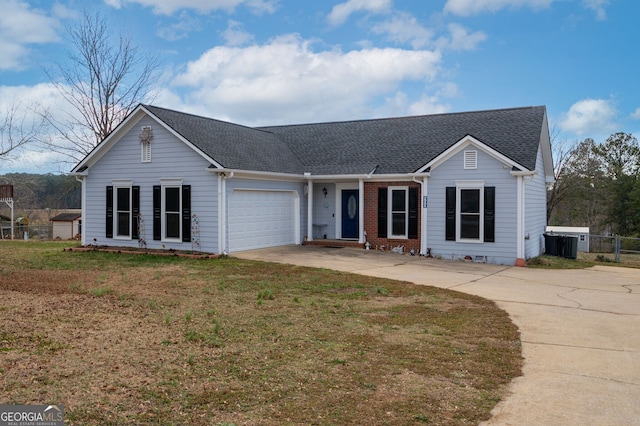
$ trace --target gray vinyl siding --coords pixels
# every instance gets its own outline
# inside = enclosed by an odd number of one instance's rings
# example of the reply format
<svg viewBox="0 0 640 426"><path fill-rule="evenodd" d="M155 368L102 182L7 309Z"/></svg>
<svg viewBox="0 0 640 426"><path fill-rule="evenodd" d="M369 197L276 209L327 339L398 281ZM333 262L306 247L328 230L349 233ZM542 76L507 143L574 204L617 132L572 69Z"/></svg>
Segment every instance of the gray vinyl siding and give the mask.
<svg viewBox="0 0 640 426"><path fill-rule="evenodd" d="M306 230L307 224L307 195L304 194L304 188L305 182L268 180L264 180L237 178L229 178L226 183L226 200L229 200L234 189L257 190L292 191L297 192L299 200L300 209L299 213L300 217L300 230L301 240L307 234ZM226 224L227 234L229 229L229 204L227 201L226 206ZM225 246L229 248L229 236L227 235ZM303 242L298 240L297 245Z"/></svg>
<svg viewBox="0 0 640 426"><path fill-rule="evenodd" d="M547 222L546 211L546 186L542 151L541 146L538 149L536 168L536 175L530 180L525 180L525 238L525 257L527 259L538 256L543 253L544 241L543 233L544 234Z"/></svg>
<svg viewBox="0 0 640 426"><path fill-rule="evenodd" d="M336 220L338 216L337 207L340 203L337 198L340 194L336 194L336 185L329 183L317 183L313 185L313 211L314 215L313 224L321 224L326 226L313 228L314 234L313 239L322 239L326 233L328 239L337 239ZM323 188L328 189L326 197L323 192Z"/></svg>
<svg viewBox="0 0 640 426"><path fill-rule="evenodd" d="M86 186L86 210L83 219L83 231L86 243L102 245L133 247L138 247L139 241L106 238L105 231L106 187L113 184L113 179L122 179L131 180L133 186L140 186L140 211L144 219L145 227L143 236L148 248L157 249L163 248L181 250L192 250L192 242L165 242L153 240L153 186L161 184L160 179L181 178L183 185L191 185L191 212L199 218L199 229L200 251L217 252L218 248L217 205L217 175L206 170L210 163L152 119L145 117L138 122L95 164L89 168ZM151 163L141 163L141 147L139 136L141 126L151 126L153 130L153 139L151 143Z"/></svg>
<svg viewBox="0 0 640 426"><path fill-rule="evenodd" d="M487 262L492 263L513 265L516 259L517 209L517 179L510 174L510 168L505 168L502 163L478 148L477 170L465 170L463 166L463 150L456 154L443 164L432 170L428 179L428 190L427 247L431 248L432 255L441 257L445 259L457 259L461 257L470 256L474 259L478 256L486 257ZM449 241L445 240L445 230L446 204L445 195L446 187L455 187L458 180L482 180L485 187L495 186L496 203L495 208L495 242L487 243L482 242L476 243Z"/></svg>

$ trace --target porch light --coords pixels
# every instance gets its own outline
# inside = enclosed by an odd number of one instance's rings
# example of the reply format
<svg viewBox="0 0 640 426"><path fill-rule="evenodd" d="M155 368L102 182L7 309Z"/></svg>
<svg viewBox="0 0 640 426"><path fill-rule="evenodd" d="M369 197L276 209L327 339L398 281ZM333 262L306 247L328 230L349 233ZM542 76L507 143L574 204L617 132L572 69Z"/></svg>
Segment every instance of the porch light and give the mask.
<svg viewBox="0 0 640 426"><path fill-rule="evenodd" d="M326 187L325 187L323 187L322 191L326 199L328 192Z"/></svg>

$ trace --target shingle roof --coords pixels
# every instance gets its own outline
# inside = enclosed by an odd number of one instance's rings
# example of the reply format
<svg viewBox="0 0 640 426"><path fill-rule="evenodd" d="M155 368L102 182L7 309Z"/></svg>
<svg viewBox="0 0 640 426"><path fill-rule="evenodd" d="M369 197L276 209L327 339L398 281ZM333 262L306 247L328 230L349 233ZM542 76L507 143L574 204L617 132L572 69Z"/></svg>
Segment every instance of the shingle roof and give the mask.
<svg viewBox="0 0 640 426"><path fill-rule="evenodd" d="M231 123L184 113L148 105L144 105L145 108L192 144L224 167L232 169L289 173L302 173L303 166L281 139L272 133Z"/></svg>
<svg viewBox="0 0 640 426"><path fill-rule="evenodd" d="M144 107L212 158L227 168L288 173L337 174L365 174L374 170L378 174L412 173L416 171L468 135L473 137L529 170L534 170L546 112L543 106L381 119L252 128L150 106Z"/></svg>
<svg viewBox="0 0 640 426"><path fill-rule="evenodd" d="M73 212L75 213L63 213L59 214L54 217L51 218L50 221L62 221L64 222L77 220L77 219L81 218L81 213L77 213Z"/></svg>

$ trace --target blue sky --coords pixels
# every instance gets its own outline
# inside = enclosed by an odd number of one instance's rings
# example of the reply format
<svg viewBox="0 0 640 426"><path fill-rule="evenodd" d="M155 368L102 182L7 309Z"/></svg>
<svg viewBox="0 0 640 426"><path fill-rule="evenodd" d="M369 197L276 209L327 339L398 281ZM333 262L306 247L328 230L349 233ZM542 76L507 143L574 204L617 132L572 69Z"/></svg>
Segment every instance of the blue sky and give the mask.
<svg viewBox="0 0 640 426"><path fill-rule="evenodd" d="M638 72L640 59L638 54L640 3L620 0L225 0L72 0L48 1L0 0L0 113L16 98L23 105L38 103L61 112L66 108L42 68L65 59L68 47L66 29L79 19L83 8L99 11L113 23L114 31L129 34L141 49L157 52L162 63L152 104L248 125L264 125L360 119L539 105L546 105L555 140L577 141L590 137L600 142L616 131L640 134L640 96ZM26 151L14 162L0 162L0 172L69 171L50 153Z"/></svg>

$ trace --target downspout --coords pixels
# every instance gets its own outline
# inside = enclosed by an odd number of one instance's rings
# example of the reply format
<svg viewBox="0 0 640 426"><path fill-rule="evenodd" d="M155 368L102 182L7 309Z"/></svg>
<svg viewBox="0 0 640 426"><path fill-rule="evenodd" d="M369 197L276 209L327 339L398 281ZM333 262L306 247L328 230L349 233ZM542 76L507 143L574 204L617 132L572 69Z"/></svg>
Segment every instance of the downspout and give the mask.
<svg viewBox="0 0 640 426"><path fill-rule="evenodd" d="M361 177L359 180L359 199L358 203L359 207L359 243L362 244L366 243L364 224L364 181Z"/></svg>
<svg viewBox="0 0 640 426"><path fill-rule="evenodd" d="M524 245L524 181L523 176L519 175L517 177L517 234L516 261L515 266L525 266Z"/></svg>
<svg viewBox="0 0 640 426"><path fill-rule="evenodd" d="M421 197L418 201L420 205L421 219L420 246L420 256L427 256L427 204L420 200L428 200L428 181L427 176L423 176L421 180L417 180L417 176L413 176L413 181L421 185Z"/></svg>
<svg viewBox="0 0 640 426"><path fill-rule="evenodd" d="M218 200L218 253L225 253L225 228L224 205L225 181L222 173L218 175L218 192L217 196Z"/></svg>
<svg viewBox="0 0 640 426"><path fill-rule="evenodd" d="M86 180L84 176L80 178L76 175L75 177L77 181L81 182L81 217L83 221L81 236L81 243L83 246L86 245L86 228L87 230L86 223L86 209ZM73 229L73 224L72 227Z"/></svg>
<svg viewBox="0 0 640 426"><path fill-rule="evenodd" d="M307 212L308 210L307 219L307 241L313 241L313 182L310 177L310 173L306 172L304 174L307 179L308 190L307 193Z"/></svg>

